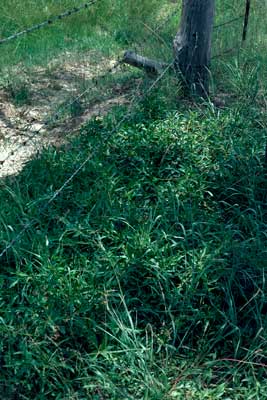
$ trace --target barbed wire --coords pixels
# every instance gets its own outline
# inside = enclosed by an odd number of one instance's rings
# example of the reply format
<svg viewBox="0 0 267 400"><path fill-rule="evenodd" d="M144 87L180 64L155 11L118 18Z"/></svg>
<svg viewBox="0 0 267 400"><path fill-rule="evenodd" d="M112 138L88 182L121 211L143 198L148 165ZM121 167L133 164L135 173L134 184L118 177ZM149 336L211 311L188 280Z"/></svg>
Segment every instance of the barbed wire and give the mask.
<svg viewBox="0 0 267 400"><path fill-rule="evenodd" d="M40 134L40 132L49 127L50 124L57 121L62 113L82 98L89 92L91 91L91 86L86 89L76 97L62 107L59 112L57 112L53 115L46 118L48 119L40 124L42 125L39 129L35 130L32 134L28 135L27 139L23 140L21 144L19 144L16 148L9 152L9 153L4 159L0 160L0 172L4 165L4 164L10 160L19 150L23 148L30 142L35 139L36 136ZM103 76L113 72L121 65L122 61L120 58L115 64L115 65L107 69L107 70ZM29 123L21 129L18 129L20 132L29 130L33 123ZM20 141L20 137L11 145L15 145ZM15 162L17 160L11 160Z"/></svg>
<svg viewBox="0 0 267 400"><path fill-rule="evenodd" d="M169 14L165 20L154 29L155 32L157 32L164 28L167 24L167 23L171 21L171 19L177 15L178 15L179 10L174 10L173 12ZM239 20L244 18L244 15L240 15L236 17L229 20L216 25L214 25L213 29L218 29L222 27L233 23Z"/></svg>
<svg viewBox="0 0 267 400"><path fill-rule="evenodd" d="M224 22L216 25L214 25L213 29L215 29L215 30L227 25L231 24L239 20L244 18L244 15L239 15L239 16Z"/></svg>
<svg viewBox="0 0 267 400"><path fill-rule="evenodd" d="M168 65L158 77L141 96L137 95L134 96L129 108L128 107L128 111L110 132L107 136L105 140L109 140L111 136L115 133L128 118L132 114L133 110L154 88L165 75L172 66L173 68L173 62ZM56 190L40 211L39 215L43 213L49 206L64 190L68 185L79 173L83 168L91 159L97 150L94 147L94 152L88 155L85 159L74 171L68 179L66 179L59 189ZM21 230L5 247L0 254L1 259L7 252L10 249L16 244L28 229L34 225L35 219L31 219ZM139 89L138 85L137 92Z"/></svg>
<svg viewBox="0 0 267 400"><path fill-rule="evenodd" d="M16 39L24 35L31 33L44 27L52 24L63 19L81 11L87 9L94 4L100 0L92 0L89 2L85 3L79 7L75 7L64 12L56 16L50 18L40 23L34 25L10 36L6 38L0 39L0 45L4 44L8 42Z"/></svg>
<svg viewBox="0 0 267 400"><path fill-rule="evenodd" d="M157 32L164 28L171 20L171 19L177 15L178 15L179 10L174 10L173 12L169 14L165 20L154 29L155 32ZM236 17L221 23L220 24L214 25L213 29L215 29L215 30L227 25L231 24L239 20L244 18L244 16L243 14Z"/></svg>

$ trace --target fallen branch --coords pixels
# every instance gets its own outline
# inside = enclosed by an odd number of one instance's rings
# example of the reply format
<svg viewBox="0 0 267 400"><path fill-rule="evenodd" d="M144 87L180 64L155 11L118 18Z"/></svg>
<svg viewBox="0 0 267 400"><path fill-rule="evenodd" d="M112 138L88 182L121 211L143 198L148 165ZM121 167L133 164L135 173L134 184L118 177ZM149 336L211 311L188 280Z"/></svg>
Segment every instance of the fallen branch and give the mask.
<svg viewBox="0 0 267 400"><path fill-rule="evenodd" d="M161 62L144 57L139 55L132 51L126 51L123 57L122 62L123 63L145 70L146 73L150 75L155 76L160 75L163 71L168 65L167 63Z"/></svg>

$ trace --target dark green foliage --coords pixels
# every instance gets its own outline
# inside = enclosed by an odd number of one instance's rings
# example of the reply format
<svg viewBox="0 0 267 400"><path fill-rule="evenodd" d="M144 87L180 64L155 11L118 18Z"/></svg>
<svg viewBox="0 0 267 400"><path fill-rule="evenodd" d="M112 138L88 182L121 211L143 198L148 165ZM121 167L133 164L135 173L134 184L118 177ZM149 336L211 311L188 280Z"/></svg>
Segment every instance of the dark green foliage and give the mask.
<svg viewBox="0 0 267 400"><path fill-rule="evenodd" d="M210 109L173 113L161 120L154 120L153 110L145 104L137 123L134 115L114 135L108 136L111 128L109 119L91 120L73 146L59 151L48 151L28 165L14 183L6 181L1 193L2 215L2 241L10 240L26 221L33 220L33 225L2 261L1 291L2 323L1 327L2 357L2 384L7 397L15 398L17 391L27 399L36 394L35 398L96 398L97 394L109 398L173 398L173 392L181 395L185 389L172 389L167 382L174 368L182 373L184 361L191 359L196 368L207 362L211 369L209 378L203 374L203 382L210 382L210 393L228 393L228 385L220 386L224 375L213 375L219 358L248 359L248 365L236 370L232 364L222 373L249 376L253 362L265 362L266 344L266 307L264 275L266 264L266 178L262 164L262 132L254 122L256 114L248 124L247 110L234 109L217 112ZM54 189L59 187L90 152L93 157L53 204L42 209ZM253 372L259 381L264 375L264 370L259 368ZM232 383L238 392L238 384ZM162 369L165 362L170 366Z"/></svg>

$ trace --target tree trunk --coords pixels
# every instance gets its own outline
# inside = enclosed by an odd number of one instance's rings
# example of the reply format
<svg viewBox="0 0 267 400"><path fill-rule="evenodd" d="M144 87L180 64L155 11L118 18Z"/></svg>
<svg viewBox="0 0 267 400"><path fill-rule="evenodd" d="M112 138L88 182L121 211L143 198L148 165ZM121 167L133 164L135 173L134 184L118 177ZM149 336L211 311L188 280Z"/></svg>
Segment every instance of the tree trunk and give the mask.
<svg viewBox="0 0 267 400"><path fill-rule="evenodd" d="M184 81L190 92L199 96L206 97L209 92L209 70L211 55L211 40L215 9L215 0L183 0L182 14L180 28L174 40L174 50L175 66L179 73L181 73Z"/></svg>

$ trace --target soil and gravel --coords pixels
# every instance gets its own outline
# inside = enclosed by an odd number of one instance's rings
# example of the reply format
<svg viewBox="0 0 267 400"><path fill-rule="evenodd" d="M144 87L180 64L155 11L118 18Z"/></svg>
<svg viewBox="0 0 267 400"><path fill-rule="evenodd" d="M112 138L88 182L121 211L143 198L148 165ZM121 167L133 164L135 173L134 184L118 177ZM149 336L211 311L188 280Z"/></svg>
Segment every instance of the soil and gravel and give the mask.
<svg viewBox="0 0 267 400"><path fill-rule="evenodd" d="M127 103L127 93L129 89L115 84L108 93L101 93L101 89L97 88L96 96L89 94L96 87L95 80L106 72L117 73L112 68L117 61L104 58L95 62L90 61L92 57L88 56L78 60L74 60L72 55L65 54L63 59L54 61L48 66L44 68L36 67L29 72L18 66L16 73L20 81L16 82L16 75L13 70L14 81L2 87L0 91L0 178L18 174L25 164L45 147L50 146L61 146L67 143L73 135L73 131L78 132L81 125L94 116L106 114L114 105Z"/></svg>

